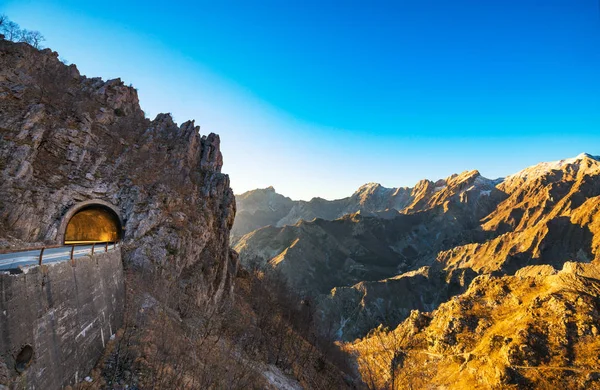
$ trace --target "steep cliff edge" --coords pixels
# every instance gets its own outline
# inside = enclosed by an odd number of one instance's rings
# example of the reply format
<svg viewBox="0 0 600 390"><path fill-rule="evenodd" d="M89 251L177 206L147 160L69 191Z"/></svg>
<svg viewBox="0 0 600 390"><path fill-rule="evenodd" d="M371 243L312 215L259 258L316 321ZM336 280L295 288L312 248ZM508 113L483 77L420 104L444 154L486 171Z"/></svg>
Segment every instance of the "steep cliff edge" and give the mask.
<svg viewBox="0 0 600 390"><path fill-rule="evenodd" d="M78 202L97 199L110 203L118 209L124 222L123 254L126 264L151 270L160 275L178 278L196 302L217 301L231 289L238 258L229 248L229 235L235 215L235 203L228 176L221 173L222 160L218 134L201 135L192 120L177 126L169 114L160 114L151 122L140 108L136 90L118 79L106 81L82 76L74 65L67 66L58 60L58 54L48 49L40 51L26 44L0 41L0 247L17 249L26 246L46 244L60 244L61 222L67 211Z"/></svg>

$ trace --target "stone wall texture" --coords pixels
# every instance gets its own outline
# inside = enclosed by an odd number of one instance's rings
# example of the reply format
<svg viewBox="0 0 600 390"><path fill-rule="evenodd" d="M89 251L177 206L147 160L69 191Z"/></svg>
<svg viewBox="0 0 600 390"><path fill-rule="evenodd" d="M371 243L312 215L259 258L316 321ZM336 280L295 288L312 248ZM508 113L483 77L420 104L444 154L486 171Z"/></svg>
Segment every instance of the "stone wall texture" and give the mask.
<svg viewBox="0 0 600 390"><path fill-rule="evenodd" d="M121 249L78 258L73 262L69 261L29 268L27 272L15 275L0 273L0 385L6 385L11 388L44 389L58 389L82 380L96 364L112 334L122 325L124 305L124 284ZM29 366L19 373L17 357L26 346L33 348L33 356Z"/></svg>

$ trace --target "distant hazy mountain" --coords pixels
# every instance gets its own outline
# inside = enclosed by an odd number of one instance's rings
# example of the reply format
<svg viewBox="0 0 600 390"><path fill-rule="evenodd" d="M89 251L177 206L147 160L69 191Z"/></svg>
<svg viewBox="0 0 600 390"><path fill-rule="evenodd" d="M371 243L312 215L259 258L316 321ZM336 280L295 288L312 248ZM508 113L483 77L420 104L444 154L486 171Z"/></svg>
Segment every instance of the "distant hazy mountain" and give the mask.
<svg viewBox="0 0 600 390"><path fill-rule="evenodd" d="M434 182L427 180L420 181L414 187L386 188L376 183L369 183L362 186L353 194L349 197L331 201L320 198L314 198L309 201L294 201L275 192L273 187L250 191L236 196L238 210L232 233L234 240L247 233L260 227L271 225L279 227L287 225L295 225L299 220L310 221L316 218L331 220L339 218L345 215L359 212L363 215L387 218L396 216L398 212L409 213L430 208L439 203L440 199L449 197L448 186L456 187L459 182L472 188L467 189L473 196L477 196L477 191L486 193L494 188L496 182L484 178L475 170ZM466 188L452 188L452 191L461 191Z"/></svg>
<svg viewBox="0 0 600 390"><path fill-rule="evenodd" d="M237 209L235 221L231 233L233 237L238 237L258 228L270 225L275 225L288 214L296 202L275 192L274 187L269 187L265 189L259 189L246 192L240 195L236 195L236 201Z"/></svg>

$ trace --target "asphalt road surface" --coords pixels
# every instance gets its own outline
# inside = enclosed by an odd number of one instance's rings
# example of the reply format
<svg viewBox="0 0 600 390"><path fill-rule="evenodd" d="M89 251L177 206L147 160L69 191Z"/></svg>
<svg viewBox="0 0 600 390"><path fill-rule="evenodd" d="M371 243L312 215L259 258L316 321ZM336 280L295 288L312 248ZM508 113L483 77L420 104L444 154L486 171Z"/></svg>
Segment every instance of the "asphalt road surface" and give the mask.
<svg viewBox="0 0 600 390"><path fill-rule="evenodd" d="M36 265L39 263L39 257L41 249L27 251L7 253L8 254L0 254L0 270L8 270L22 268L29 266ZM71 246L63 246L65 247L51 248L44 249L42 264L47 264L69 260L71 256ZM80 246L76 246L73 255L74 258L90 255L92 250L92 245L82 245ZM95 246L94 253L101 253L105 251L105 244L99 244ZM110 252L114 248L113 244L109 244L108 249Z"/></svg>

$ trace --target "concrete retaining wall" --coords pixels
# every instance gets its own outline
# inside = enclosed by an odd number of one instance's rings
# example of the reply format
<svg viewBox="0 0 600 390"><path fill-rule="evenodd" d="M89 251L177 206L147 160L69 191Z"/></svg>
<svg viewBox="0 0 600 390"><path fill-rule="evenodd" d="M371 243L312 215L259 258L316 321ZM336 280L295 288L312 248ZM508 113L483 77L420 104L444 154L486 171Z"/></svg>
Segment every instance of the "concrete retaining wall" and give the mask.
<svg viewBox="0 0 600 390"><path fill-rule="evenodd" d="M120 249L76 259L74 264L68 261L51 265L30 268L27 273L12 275L0 274L0 384L4 383L13 388L22 388L47 390L58 389L82 380L96 364L112 334L121 326L123 318L124 296L123 272ZM30 364L24 363L30 350L27 346L34 350Z"/></svg>

